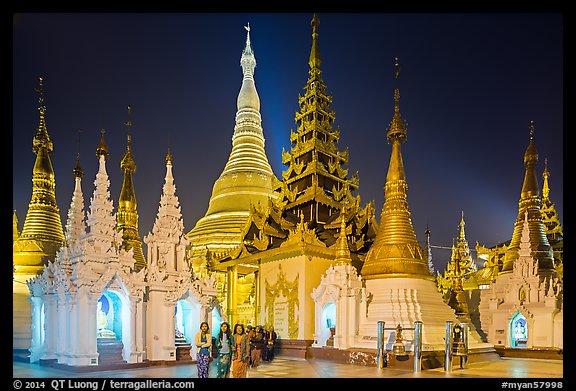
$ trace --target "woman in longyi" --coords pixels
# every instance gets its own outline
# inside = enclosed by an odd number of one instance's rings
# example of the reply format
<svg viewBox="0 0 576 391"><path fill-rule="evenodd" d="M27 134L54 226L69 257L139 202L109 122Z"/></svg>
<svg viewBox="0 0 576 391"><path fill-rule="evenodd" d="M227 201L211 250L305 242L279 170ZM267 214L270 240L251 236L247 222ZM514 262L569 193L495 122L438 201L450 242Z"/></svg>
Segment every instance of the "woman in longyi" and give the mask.
<svg viewBox="0 0 576 391"><path fill-rule="evenodd" d="M247 369L249 364L250 358L248 337L245 331L243 324L235 324L233 338L234 336L234 346L232 356L232 377L237 378L245 378L247 374Z"/></svg>

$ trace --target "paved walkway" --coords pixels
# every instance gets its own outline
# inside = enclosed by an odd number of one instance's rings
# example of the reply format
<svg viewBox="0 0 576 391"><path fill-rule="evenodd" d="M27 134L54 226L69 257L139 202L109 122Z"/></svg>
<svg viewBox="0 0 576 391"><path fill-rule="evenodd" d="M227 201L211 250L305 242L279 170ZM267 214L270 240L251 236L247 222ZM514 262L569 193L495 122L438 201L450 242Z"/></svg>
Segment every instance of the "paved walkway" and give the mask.
<svg viewBox="0 0 576 391"><path fill-rule="evenodd" d="M503 378L507 379L520 378L563 378L563 360L552 360L504 357L499 360L475 363L469 363L466 368L462 369L455 364L452 372L448 373L444 372L443 368L429 369L416 374L412 370L388 368L380 370L375 367L345 364L322 360L310 360L281 357L277 357L271 362L262 362L258 368L249 368L247 378ZM150 378L197 378L196 364L167 365L109 371L101 371L77 373L62 369L21 362L13 362L13 378ZM215 377L215 365L210 364L210 377Z"/></svg>

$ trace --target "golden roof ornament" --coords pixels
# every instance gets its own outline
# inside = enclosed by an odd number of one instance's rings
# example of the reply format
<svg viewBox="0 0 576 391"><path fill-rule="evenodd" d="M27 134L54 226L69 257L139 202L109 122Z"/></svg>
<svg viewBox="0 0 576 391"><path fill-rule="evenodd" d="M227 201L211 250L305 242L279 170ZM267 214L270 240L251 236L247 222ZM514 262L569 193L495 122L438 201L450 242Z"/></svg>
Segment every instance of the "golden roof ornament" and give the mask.
<svg viewBox="0 0 576 391"><path fill-rule="evenodd" d="M101 137L100 142L96 150L96 156L98 156L98 157L102 155L107 159L109 156L109 151L104 137L105 129L101 127Z"/></svg>
<svg viewBox="0 0 576 391"><path fill-rule="evenodd" d="M170 152L170 148L168 146L168 149L167 154L165 159L167 164L173 165L172 164L172 156Z"/></svg>

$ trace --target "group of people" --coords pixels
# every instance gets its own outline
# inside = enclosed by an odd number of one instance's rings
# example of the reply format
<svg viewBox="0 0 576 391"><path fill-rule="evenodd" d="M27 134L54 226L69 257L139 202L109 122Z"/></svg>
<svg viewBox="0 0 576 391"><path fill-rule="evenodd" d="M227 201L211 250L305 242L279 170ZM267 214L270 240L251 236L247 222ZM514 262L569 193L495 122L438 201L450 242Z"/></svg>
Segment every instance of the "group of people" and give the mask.
<svg viewBox="0 0 576 391"><path fill-rule="evenodd" d="M217 378L224 378L229 377L231 372L232 377L239 378L246 377L248 367L258 368L261 360L269 361L273 359L277 339L277 335L273 327L247 325L245 329L243 324L237 323L232 331L227 322L221 323L219 333L213 338L209 331L209 326L207 322L201 322L200 331L196 336L195 342L197 349L197 366L199 378L207 378L210 361L215 362L217 369Z"/></svg>

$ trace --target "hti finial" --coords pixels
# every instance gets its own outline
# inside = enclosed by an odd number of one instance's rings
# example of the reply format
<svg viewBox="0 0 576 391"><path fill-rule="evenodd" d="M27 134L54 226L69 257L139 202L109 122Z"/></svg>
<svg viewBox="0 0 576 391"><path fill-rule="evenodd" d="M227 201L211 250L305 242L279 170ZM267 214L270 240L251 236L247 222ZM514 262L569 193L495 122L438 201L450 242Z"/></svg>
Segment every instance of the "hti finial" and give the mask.
<svg viewBox="0 0 576 391"><path fill-rule="evenodd" d="M43 77L39 76L38 79L38 86L34 89L38 94L38 105L39 103L38 109L40 113L41 127L43 127L44 115L45 115L46 107L44 104L44 94L43 81Z"/></svg>
<svg viewBox="0 0 576 391"><path fill-rule="evenodd" d="M102 128L101 129L101 139L96 151L96 156L100 156L102 155L106 157L104 158L108 158L109 154L108 148L105 142L104 134L106 129Z"/></svg>
<svg viewBox="0 0 576 391"><path fill-rule="evenodd" d="M315 33L316 28L319 27L320 23L316 13L315 13L311 22L311 25Z"/></svg>
<svg viewBox="0 0 576 391"><path fill-rule="evenodd" d="M41 105L43 102L43 79L40 75L40 77L38 77L38 88L37 86L34 90L39 94L39 96L38 100Z"/></svg>
<svg viewBox="0 0 576 391"><path fill-rule="evenodd" d="M73 173L74 177L80 177L80 179L83 175L83 171L80 165L80 136L81 130L78 130L77 143L77 149L78 147L77 156L77 160L75 168L73 169Z"/></svg>
<svg viewBox="0 0 576 391"><path fill-rule="evenodd" d="M128 114L128 120L123 124L127 127L128 131L128 136L130 136L131 128L132 124L131 117L131 105L129 105L127 106Z"/></svg>
<svg viewBox="0 0 576 391"><path fill-rule="evenodd" d="M398 60L400 60L399 59L396 55L395 60L395 78L398 79L400 71L400 68Z"/></svg>
<svg viewBox="0 0 576 391"><path fill-rule="evenodd" d="M82 131L83 130L78 130L77 139L77 158L79 161L80 153L80 135Z"/></svg>
<svg viewBox="0 0 576 391"><path fill-rule="evenodd" d="M530 122L530 140L533 140L534 136L534 122L532 119Z"/></svg>

